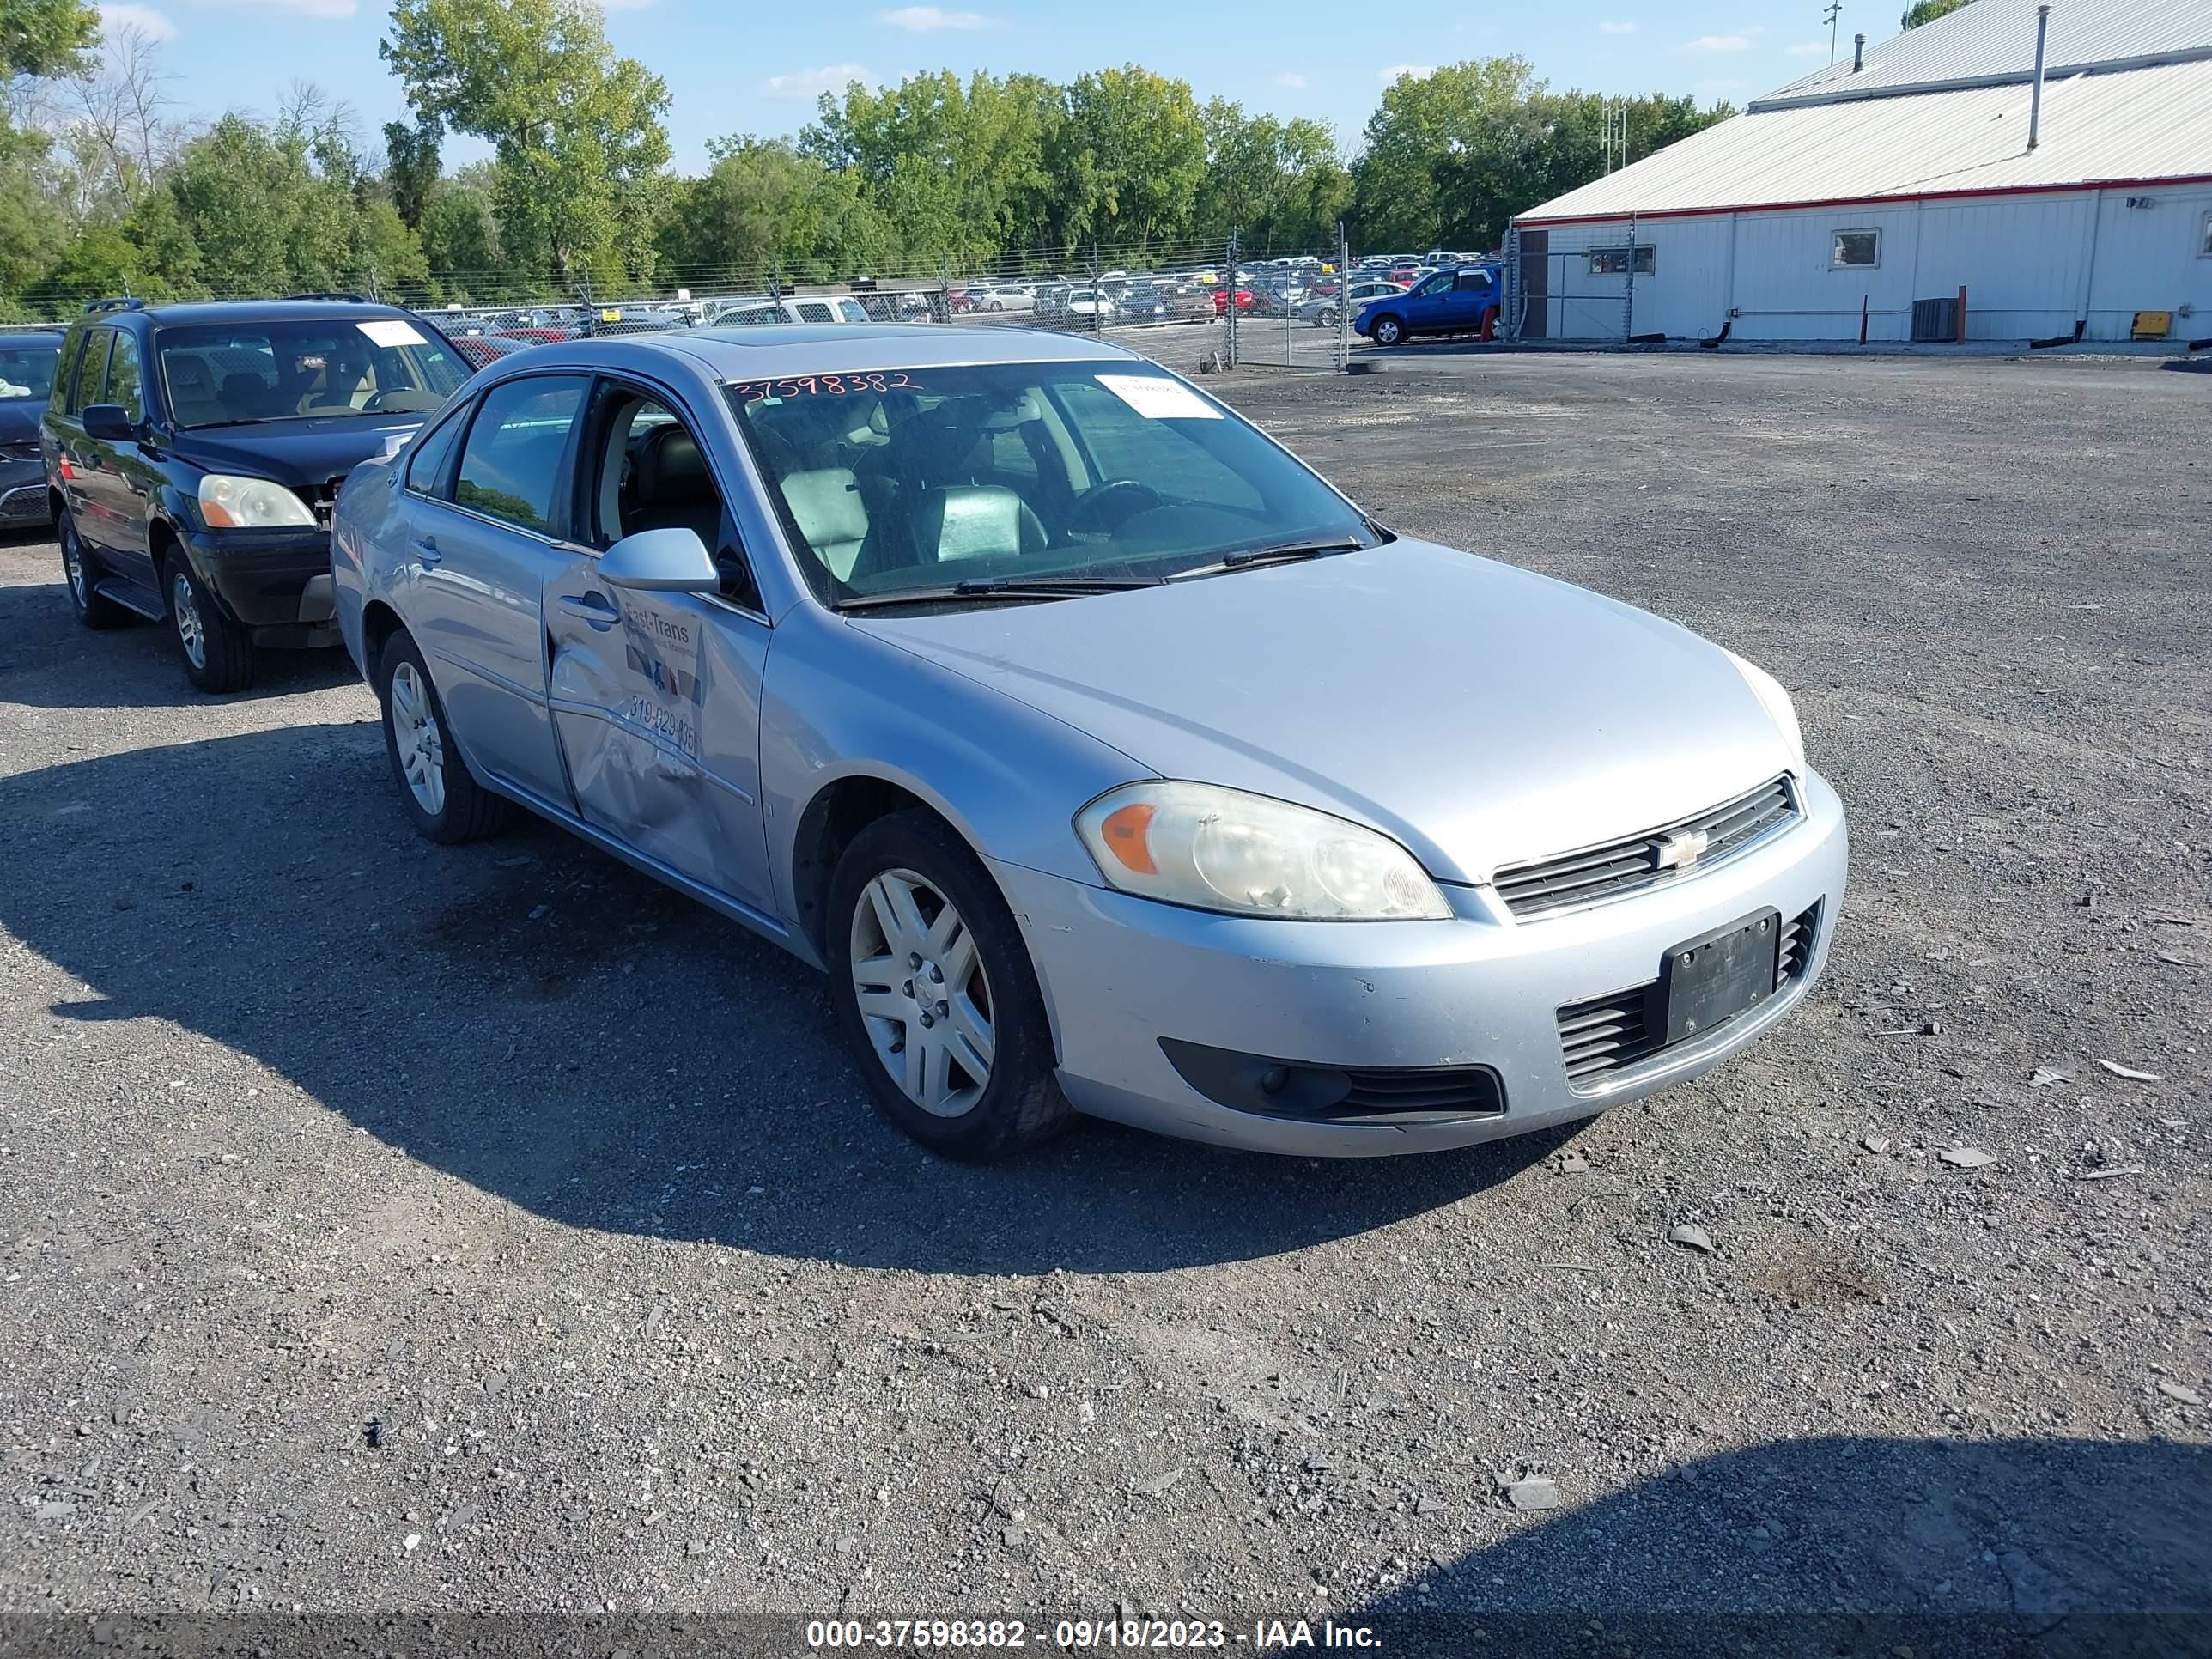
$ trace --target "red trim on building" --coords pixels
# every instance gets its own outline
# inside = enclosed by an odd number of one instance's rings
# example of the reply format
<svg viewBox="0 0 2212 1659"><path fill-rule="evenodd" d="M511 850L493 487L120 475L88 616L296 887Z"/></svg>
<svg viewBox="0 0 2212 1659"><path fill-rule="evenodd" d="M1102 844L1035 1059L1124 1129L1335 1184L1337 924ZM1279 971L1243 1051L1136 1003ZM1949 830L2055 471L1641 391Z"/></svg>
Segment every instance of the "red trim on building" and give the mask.
<svg viewBox="0 0 2212 1659"><path fill-rule="evenodd" d="M1773 203L1750 203L1723 206L1627 211L1549 217L1530 215L1514 219L1515 225L1553 227L1579 224L1594 224L1717 216L1739 213L1806 210L1847 207L1873 209L1976 198L2078 192L2123 189L2171 188L2212 183L2212 173L2155 178L2124 179L1937 191L1922 191L1887 196L1841 198Z"/></svg>

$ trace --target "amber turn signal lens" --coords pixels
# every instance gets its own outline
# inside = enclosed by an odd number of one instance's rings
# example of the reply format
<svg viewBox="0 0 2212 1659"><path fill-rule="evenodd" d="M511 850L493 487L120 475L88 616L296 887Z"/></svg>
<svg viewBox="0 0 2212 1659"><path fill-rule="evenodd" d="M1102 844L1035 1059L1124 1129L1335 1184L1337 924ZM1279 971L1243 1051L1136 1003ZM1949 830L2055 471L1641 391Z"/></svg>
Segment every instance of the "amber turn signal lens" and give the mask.
<svg viewBox="0 0 2212 1659"><path fill-rule="evenodd" d="M1155 874L1158 868L1147 845L1147 833L1157 810L1151 804L1137 802L1122 806L1107 817L1099 826L1105 845L1127 868L1137 873Z"/></svg>

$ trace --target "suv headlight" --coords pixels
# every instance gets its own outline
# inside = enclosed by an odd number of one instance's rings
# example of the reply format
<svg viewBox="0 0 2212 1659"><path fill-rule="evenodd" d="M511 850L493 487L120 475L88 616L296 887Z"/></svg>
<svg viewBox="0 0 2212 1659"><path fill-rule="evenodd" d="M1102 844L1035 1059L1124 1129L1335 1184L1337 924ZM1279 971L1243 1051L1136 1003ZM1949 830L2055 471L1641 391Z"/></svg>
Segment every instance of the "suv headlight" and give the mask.
<svg viewBox="0 0 2212 1659"><path fill-rule="evenodd" d="M1100 797L1078 813L1074 825L1109 885L1139 896L1210 911L1306 920L1449 919L1452 912L1432 880L1405 848L1373 830L1308 808L1227 787L1158 780L1124 786Z"/></svg>
<svg viewBox="0 0 2212 1659"><path fill-rule="evenodd" d="M197 496L204 520L211 527L313 526L316 521L313 512L295 492L271 481L243 476L211 474L201 478Z"/></svg>
<svg viewBox="0 0 2212 1659"><path fill-rule="evenodd" d="M1800 724L1790 695L1771 674L1731 651L1726 653L1783 735L1790 749L1794 770L1802 774L1808 768Z"/></svg>

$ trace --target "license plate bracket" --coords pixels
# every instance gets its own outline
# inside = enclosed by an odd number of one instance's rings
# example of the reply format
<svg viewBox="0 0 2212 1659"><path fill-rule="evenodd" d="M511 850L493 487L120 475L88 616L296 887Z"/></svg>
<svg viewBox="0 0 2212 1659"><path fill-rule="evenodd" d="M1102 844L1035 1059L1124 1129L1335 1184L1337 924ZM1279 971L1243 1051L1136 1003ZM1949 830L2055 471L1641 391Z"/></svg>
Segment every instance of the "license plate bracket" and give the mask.
<svg viewBox="0 0 2212 1659"><path fill-rule="evenodd" d="M1693 1040L1771 999L1777 988L1779 966L1779 910L1769 908L1669 948L1663 959L1659 988L1665 1015L1666 1042Z"/></svg>

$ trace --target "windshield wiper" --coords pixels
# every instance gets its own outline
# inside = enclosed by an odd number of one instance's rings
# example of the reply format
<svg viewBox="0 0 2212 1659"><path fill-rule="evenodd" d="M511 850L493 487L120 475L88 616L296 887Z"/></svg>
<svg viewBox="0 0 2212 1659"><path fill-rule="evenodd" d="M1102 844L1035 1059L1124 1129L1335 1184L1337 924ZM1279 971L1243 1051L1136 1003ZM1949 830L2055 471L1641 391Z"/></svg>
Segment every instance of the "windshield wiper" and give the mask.
<svg viewBox="0 0 2212 1659"><path fill-rule="evenodd" d="M968 599L982 600L1062 599L1159 586L1164 579L1152 577L1069 577L969 579L948 586L882 593L860 593L835 602L840 612L911 604L939 603Z"/></svg>
<svg viewBox="0 0 2212 1659"><path fill-rule="evenodd" d="M241 417L234 419L198 423L185 429L192 431L201 431L259 424L274 423L277 419L289 417Z"/></svg>
<svg viewBox="0 0 2212 1659"><path fill-rule="evenodd" d="M1353 538L1297 540L1233 551L1217 562L1180 571L1169 580L1177 581L1265 565L1297 562L1336 553L1360 550L1370 544Z"/></svg>

